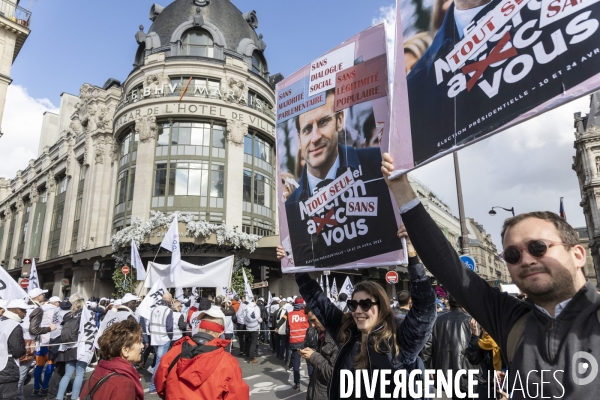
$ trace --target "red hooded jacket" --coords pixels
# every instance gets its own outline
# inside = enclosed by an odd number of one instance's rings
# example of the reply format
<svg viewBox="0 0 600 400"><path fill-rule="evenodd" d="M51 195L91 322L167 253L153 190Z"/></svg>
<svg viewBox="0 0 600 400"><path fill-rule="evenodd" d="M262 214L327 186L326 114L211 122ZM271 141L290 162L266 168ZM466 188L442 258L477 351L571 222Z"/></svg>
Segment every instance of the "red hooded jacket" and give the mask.
<svg viewBox="0 0 600 400"><path fill-rule="evenodd" d="M201 354L193 358L180 358L168 374L168 369L172 362L182 352L182 344L186 341L192 345L197 345L190 337L184 337L175 343L171 349L163 356L156 372L154 381L158 394L162 399L175 400L206 399L216 399L249 400L249 387L242 378L241 369L237 360L224 349L231 341L220 339L213 339L205 345L220 347L216 350Z"/></svg>
<svg viewBox="0 0 600 400"><path fill-rule="evenodd" d="M87 396L94 386L101 378L114 372L118 374L111 377L102 384L94 394L94 399L129 400L144 400L144 392L140 380L139 375L133 366L127 361L120 357L107 360L100 360L92 376L84 383L79 397L83 399Z"/></svg>

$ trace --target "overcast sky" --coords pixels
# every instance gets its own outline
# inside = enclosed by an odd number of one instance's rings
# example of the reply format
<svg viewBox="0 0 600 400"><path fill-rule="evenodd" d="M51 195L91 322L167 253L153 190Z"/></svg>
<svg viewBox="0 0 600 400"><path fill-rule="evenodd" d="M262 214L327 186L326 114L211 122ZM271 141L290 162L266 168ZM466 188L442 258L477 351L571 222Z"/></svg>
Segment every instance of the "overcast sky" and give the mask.
<svg viewBox="0 0 600 400"><path fill-rule="evenodd" d="M3 136L0 140L0 176L12 178L17 170L25 168L30 160L36 158L43 112L56 112L62 92L77 94L83 82L101 86L110 77L124 82L131 70L137 45L134 36L140 24L144 25L146 33L151 24L147 16L152 4L168 5L171 0L104 0L95 2L76 0L32 1L31 33L13 66L2 126ZM488 216L491 206L514 207L517 213L538 210L559 211L559 197L564 197L567 219L574 226L585 226L585 221L579 203L581 199L575 172L571 168L574 154L573 112L589 112L589 97L582 98L459 152L466 215L483 224L499 247L501 222L510 214L500 210L495 217ZM393 22L393 2L388 0L328 0L283 1L263 0L233 0L242 12L256 10L259 21L258 33L262 33L267 44L266 55L271 73L280 72L287 76L343 41L378 21ZM452 156L447 156L414 172L414 176L435 192L458 215ZM26 0L20 4L27 8L31 1Z"/></svg>

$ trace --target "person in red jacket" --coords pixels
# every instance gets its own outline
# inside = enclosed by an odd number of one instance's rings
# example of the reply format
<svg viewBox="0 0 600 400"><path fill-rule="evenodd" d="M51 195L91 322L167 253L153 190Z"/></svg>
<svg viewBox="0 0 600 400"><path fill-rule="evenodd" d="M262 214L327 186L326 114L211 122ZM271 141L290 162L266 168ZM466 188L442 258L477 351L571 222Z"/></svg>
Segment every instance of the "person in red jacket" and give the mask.
<svg viewBox="0 0 600 400"><path fill-rule="evenodd" d="M304 349L306 333L310 325L304 307L304 301L302 297L297 297L294 301L294 310L288 313L287 319L289 335L289 346L292 351L290 363L293 367L294 383L293 387L296 391L300 391L300 375L301 355L298 350Z"/></svg>
<svg viewBox="0 0 600 400"><path fill-rule="evenodd" d="M142 345L142 329L138 323L130 319L126 319L107 328L99 338L98 343L103 359L99 361L93 374L83 386L80 396L81 400L93 391L93 399L99 400L103 399L120 400L144 400L144 392L137 372L133 365L141 361ZM101 382L102 378L109 376L111 376Z"/></svg>
<svg viewBox="0 0 600 400"><path fill-rule="evenodd" d="M154 382L160 399L177 400L202 399L216 399L249 400L249 388L242 378L242 373L238 361L229 353L224 351L231 341L218 338L224 333L225 316L219 307L213 307L198 314L198 332L191 338L185 337L176 342L173 346L162 358L155 375Z"/></svg>

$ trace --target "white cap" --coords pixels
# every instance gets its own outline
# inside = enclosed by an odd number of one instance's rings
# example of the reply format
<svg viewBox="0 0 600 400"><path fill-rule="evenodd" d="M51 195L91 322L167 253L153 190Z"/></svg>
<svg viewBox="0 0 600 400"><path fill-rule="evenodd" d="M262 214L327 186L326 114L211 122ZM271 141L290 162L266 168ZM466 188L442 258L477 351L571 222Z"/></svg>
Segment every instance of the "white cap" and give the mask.
<svg viewBox="0 0 600 400"><path fill-rule="evenodd" d="M264 298L263 297L259 297L260 298L257 300L262 301L264 302Z"/></svg>
<svg viewBox="0 0 600 400"><path fill-rule="evenodd" d="M114 304L115 300L114 299L110 299L110 304Z"/></svg>
<svg viewBox="0 0 600 400"><path fill-rule="evenodd" d="M279 297L276 296L272 298L272 302L275 301L280 301Z"/></svg>
<svg viewBox="0 0 600 400"><path fill-rule="evenodd" d="M47 301L51 303L54 302L61 302L61 299L57 296L53 296Z"/></svg>
<svg viewBox="0 0 600 400"><path fill-rule="evenodd" d="M121 304L124 304L130 301L139 301L140 299L139 297L134 295L130 293L126 293L121 300Z"/></svg>
<svg viewBox="0 0 600 400"><path fill-rule="evenodd" d="M285 300L289 303L292 303L293 302L293 298L291 297L289 297Z"/></svg>
<svg viewBox="0 0 600 400"><path fill-rule="evenodd" d="M32 305L28 305L24 300L20 299L14 299L8 303L7 308L6 306L7 309L12 308L24 309L24 310L33 308L36 307Z"/></svg>
<svg viewBox="0 0 600 400"><path fill-rule="evenodd" d="M121 299L116 299L118 300L115 300L113 304L116 306L118 306L122 305L122 303Z"/></svg>
<svg viewBox="0 0 600 400"><path fill-rule="evenodd" d="M0 299L0 309L5 309L7 304L6 300L2 299Z"/></svg>
<svg viewBox="0 0 600 400"><path fill-rule="evenodd" d="M211 308L207 310L202 311L198 314L197 319L200 320L204 318L205 316L209 316L215 318L220 318L221 320L221 325L225 326L225 316L220 307L216 306L211 306Z"/></svg>
<svg viewBox="0 0 600 400"><path fill-rule="evenodd" d="M28 295L30 298L34 298L39 296L40 295L48 292L48 290L43 290L39 288L35 288L30 291L29 291Z"/></svg>

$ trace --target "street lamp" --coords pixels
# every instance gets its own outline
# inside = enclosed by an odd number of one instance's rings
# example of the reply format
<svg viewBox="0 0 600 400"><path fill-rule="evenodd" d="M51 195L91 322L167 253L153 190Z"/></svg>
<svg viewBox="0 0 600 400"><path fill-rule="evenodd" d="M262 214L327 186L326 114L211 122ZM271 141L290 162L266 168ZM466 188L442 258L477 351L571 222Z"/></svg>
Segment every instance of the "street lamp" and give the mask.
<svg viewBox="0 0 600 400"><path fill-rule="evenodd" d="M96 260L93 265L94 273L94 279L93 284L92 297L94 297L95 289L95 284L96 280L97 272L100 268L100 264L98 260Z"/></svg>
<svg viewBox="0 0 600 400"><path fill-rule="evenodd" d="M514 207L509 209L503 207L495 206L496 207L491 207L493 208L489 211L489 215L493 216L497 214L496 213L494 210L494 208L500 208L508 212L511 212L513 217L515 216L514 209Z"/></svg>

